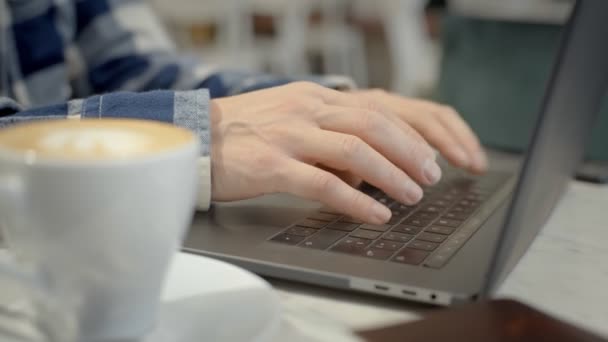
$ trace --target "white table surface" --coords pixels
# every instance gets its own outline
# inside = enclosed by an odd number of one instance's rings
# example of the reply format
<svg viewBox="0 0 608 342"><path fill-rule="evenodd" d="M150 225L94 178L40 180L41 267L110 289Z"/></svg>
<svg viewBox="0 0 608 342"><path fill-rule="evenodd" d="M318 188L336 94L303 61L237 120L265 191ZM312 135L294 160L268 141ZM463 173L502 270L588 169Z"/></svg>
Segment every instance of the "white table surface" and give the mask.
<svg viewBox="0 0 608 342"><path fill-rule="evenodd" d="M608 186L596 186L574 181L540 234L498 292L500 296L515 298L560 318L608 337ZM279 293L283 304L314 311L321 315L354 329L372 328L415 319L430 308L414 303L322 288L289 282L272 280L272 284Z"/></svg>

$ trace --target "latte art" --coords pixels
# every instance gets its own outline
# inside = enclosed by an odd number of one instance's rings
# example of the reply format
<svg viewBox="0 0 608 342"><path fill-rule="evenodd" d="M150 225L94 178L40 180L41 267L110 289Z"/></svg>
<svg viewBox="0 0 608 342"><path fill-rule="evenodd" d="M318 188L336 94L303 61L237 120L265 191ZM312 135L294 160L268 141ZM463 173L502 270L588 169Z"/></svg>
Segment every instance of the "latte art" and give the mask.
<svg viewBox="0 0 608 342"><path fill-rule="evenodd" d="M69 151L74 154L80 154L84 156L93 154L98 155L118 156L123 155L127 156L132 155L136 155L140 151L144 150L153 144L152 137L132 131L115 128L99 128L95 129L83 129L79 130L69 129L63 129L53 132L46 136L43 136L38 144L38 150L50 153L56 153L62 151Z"/></svg>
<svg viewBox="0 0 608 342"><path fill-rule="evenodd" d="M5 150L15 153L22 153L32 157L47 159L70 160L100 160L127 159L135 157L151 155L180 148L187 144L191 144L196 137L189 131L169 124L151 121L124 119L85 119L83 120L59 120L39 121L8 127L0 130L0 151Z"/></svg>

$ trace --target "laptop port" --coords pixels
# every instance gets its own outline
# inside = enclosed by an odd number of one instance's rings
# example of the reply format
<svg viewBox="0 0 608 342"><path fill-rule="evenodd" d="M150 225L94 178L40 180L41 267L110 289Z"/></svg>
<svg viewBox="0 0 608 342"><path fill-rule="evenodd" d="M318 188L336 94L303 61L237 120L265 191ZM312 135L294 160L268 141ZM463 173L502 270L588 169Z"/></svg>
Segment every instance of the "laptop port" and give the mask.
<svg viewBox="0 0 608 342"><path fill-rule="evenodd" d="M375 286L374 284L375 289L384 291L388 291L389 289L389 287L381 285L376 284Z"/></svg>
<svg viewBox="0 0 608 342"><path fill-rule="evenodd" d="M402 292L404 295L415 296L416 296L417 293L415 291L407 290L403 289Z"/></svg>

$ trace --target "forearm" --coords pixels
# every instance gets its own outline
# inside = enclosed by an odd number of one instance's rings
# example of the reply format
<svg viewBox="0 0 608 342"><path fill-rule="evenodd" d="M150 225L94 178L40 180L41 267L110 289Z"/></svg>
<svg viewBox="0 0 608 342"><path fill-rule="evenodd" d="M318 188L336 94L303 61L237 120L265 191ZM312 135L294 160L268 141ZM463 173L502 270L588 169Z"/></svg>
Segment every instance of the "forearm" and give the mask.
<svg viewBox="0 0 608 342"><path fill-rule="evenodd" d="M109 118L126 118L155 120L174 124L188 129L194 132L200 140L202 153L199 162L200 181L198 203L199 209L206 210L209 206L211 196L210 167L210 150L211 138L209 121L210 111L208 90L202 89L193 91L157 91L141 93L131 93L123 92L94 96L84 99L79 99L56 105L27 109L22 108L15 102L5 98L0 98L0 111L3 115L0 119L0 127L29 120L56 119Z"/></svg>

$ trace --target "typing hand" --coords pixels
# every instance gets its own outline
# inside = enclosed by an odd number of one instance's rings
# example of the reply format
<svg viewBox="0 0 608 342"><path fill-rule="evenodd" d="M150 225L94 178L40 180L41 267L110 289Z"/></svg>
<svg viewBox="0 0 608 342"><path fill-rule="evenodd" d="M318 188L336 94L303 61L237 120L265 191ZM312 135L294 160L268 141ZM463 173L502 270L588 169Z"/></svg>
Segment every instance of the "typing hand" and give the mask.
<svg viewBox="0 0 608 342"><path fill-rule="evenodd" d="M381 189L393 198L406 204L413 204L419 201L423 194L419 184L432 185L441 178L441 171L436 163L434 150L406 121L388 107L379 106L367 96L331 90L311 83L300 82L237 96L212 100L211 104L212 160L212 198L216 201L238 200L270 193L290 193L306 198L316 200L352 216L371 223L382 223L390 219L390 210L350 185L345 180L356 176Z"/></svg>
<svg viewBox="0 0 608 342"><path fill-rule="evenodd" d="M352 93L356 95L366 97L378 105L392 111L416 130L449 161L455 166L466 169L474 173L483 173L487 168L487 159L475 134L453 108L424 100L401 97L381 90L362 90Z"/></svg>

